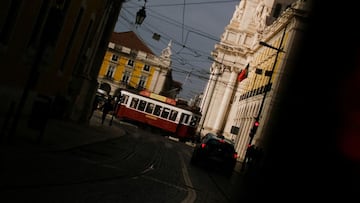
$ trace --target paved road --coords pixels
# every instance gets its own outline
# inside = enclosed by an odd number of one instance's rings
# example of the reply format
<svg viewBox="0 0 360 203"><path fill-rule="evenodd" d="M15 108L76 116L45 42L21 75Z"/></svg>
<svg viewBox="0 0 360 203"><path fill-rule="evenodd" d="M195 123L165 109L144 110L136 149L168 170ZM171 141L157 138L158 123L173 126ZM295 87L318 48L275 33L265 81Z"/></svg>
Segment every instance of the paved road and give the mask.
<svg viewBox="0 0 360 203"><path fill-rule="evenodd" d="M89 175L91 180L98 179L107 179L102 175L107 173L109 177L120 172L109 169L103 173L95 172L98 170L105 170L102 168L94 169L94 174L83 174L81 170L84 166L75 159L63 159L54 155L56 151L68 151L77 147L97 142L105 141L118 138L126 133L124 129L123 125L131 125L114 119L112 127L108 125L111 117L109 116L104 124L101 124L101 112L96 111L90 121L86 126L64 121L50 120L44 134L44 138L40 144L35 143L36 137L24 134L19 136L17 140L12 144L6 144L2 143L0 151L1 156L0 159L1 167L0 180L0 193L4 194L8 197L12 195L12 190L16 191L20 189L26 190L30 188L43 187L50 185L60 185L65 182L75 184L89 181ZM236 168L235 172L239 174L240 164L238 164ZM65 165L75 165L74 169L70 169ZM49 170L53 171L50 173L46 172ZM14 194L13 200L16 199Z"/></svg>

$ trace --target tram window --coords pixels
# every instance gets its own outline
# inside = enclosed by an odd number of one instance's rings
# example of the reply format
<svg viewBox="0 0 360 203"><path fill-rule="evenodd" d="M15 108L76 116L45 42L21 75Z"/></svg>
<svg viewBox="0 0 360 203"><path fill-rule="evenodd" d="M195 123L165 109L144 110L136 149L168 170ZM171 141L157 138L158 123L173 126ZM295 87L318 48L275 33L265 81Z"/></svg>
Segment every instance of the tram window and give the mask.
<svg viewBox="0 0 360 203"><path fill-rule="evenodd" d="M131 107L132 108L136 108L139 101L139 99L137 98L133 98L131 102L130 108Z"/></svg>
<svg viewBox="0 0 360 203"><path fill-rule="evenodd" d="M178 112L174 110L171 110L170 116L169 119L173 121L175 121L177 116Z"/></svg>
<svg viewBox="0 0 360 203"><path fill-rule="evenodd" d="M187 124L189 121L190 115L188 114L182 114L182 121L181 119L182 123Z"/></svg>
<svg viewBox="0 0 360 203"><path fill-rule="evenodd" d="M129 96L127 95L122 95L120 98L120 102L126 104L129 98Z"/></svg>
<svg viewBox="0 0 360 203"><path fill-rule="evenodd" d="M143 100L140 100L140 101L139 105L137 109L141 111L144 111L145 107L147 102Z"/></svg>
<svg viewBox="0 0 360 203"><path fill-rule="evenodd" d="M149 113L153 113L152 112L154 108L154 104L152 103L148 103L148 105L146 107L145 112Z"/></svg>
<svg viewBox="0 0 360 203"><path fill-rule="evenodd" d="M164 108L161 114L161 117L167 119L169 115L170 111L170 109L168 108Z"/></svg>
<svg viewBox="0 0 360 203"><path fill-rule="evenodd" d="M196 126L196 125L198 121L198 117L194 116L191 118L190 126L191 125L192 126Z"/></svg>
<svg viewBox="0 0 360 203"><path fill-rule="evenodd" d="M159 116L161 112L162 108L162 106L156 105L153 113L154 115Z"/></svg>

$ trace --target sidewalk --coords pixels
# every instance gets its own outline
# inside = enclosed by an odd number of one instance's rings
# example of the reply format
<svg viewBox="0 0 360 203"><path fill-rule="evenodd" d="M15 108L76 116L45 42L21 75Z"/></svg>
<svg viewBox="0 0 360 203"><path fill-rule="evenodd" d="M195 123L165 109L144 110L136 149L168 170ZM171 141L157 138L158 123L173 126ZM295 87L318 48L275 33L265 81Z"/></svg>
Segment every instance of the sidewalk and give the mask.
<svg viewBox="0 0 360 203"><path fill-rule="evenodd" d="M89 124L83 125L70 122L55 120L50 120L45 130L42 142L36 144L36 136L30 133L27 136L21 129L13 143L2 143L0 146L0 161L1 165L0 182L0 195L11 195L11 190L29 189L35 187L44 187L48 185L61 185L65 183L73 184L87 181L107 178L121 173L120 169L104 168L94 165L94 168L99 167L98 169L90 170L85 170L88 165L70 157L65 159L60 155L57 155L56 151L64 151L88 144L119 138L126 133L122 127L119 127L120 123L117 119L113 120L112 126L108 126L111 117L109 114L104 124L101 124L101 111L95 112Z"/></svg>
<svg viewBox="0 0 360 203"><path fill-rule="evenodd" d="M120 127L119 129L120 121L114 118L111 126L109 126L109 122L112 116L108 115L104 123L105 124L101 124L101 111L95 111L88 125L82 125L74 123L57 121L49 123L44 136L43 145L48 146L49 149L56 150L64 150L76 147L78 146L90 144L96 142L100 142L108 140L115 139L125 134L125 131Z"/></svg>
<svg viewBox="0 0 360 203"><path fill-rule="evenodd" d="M116 127L120 125L120 121L114 118L113 121L112 126L109 126L109 122L112 116L108 115L104 124L101 124L101 116L102 112L96 110L93 115L88 124L79 124L69 121L56 120L50 119L47 124L45 131L40 143L37 143L37 140L40 135L40 132L35 132L19 131L19 135L17 135L15 140L13 144L9 144L5 143L1 148L13 149L18 148L26 148L35 150L46 151L52 151L65 150L77 147L83 145L92 144L90 143L105 141L111 139L115 139L125 134L123 128Z"/></svg>

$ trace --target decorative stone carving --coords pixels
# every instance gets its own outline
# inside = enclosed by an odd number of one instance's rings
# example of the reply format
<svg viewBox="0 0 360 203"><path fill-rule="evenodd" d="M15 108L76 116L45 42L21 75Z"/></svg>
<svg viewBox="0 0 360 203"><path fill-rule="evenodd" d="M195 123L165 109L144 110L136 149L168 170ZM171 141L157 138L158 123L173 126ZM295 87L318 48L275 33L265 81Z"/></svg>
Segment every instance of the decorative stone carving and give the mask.
<svg viewBox="0 0 360 203"><path fill-rule="evenodd" d="M255 33L253 39L253 44L252 45L253 47L257 45L260 40L261 35L259 33Z"/></svg>
<svg viewBox="0 0 360 203"><path fill-rule="evenodd" d="M171 49L171 45L172 41L170 39L170 42L169 42L167 47L166 48L162 50L161 57L166 58L170 58L171 54L172 54Z"/></svg>
<svg viewBox="0 0 360 203"><path fill-rule="evenodd" d="M269 16L270 11L268 7L265 4L263 0L261 0L256 8L255 13L253 19L255 23L257 30L259 31L264 29L266 25L266 20L267 16Z"/></svg>
<svg viewBox="0 0 360 203"><path fill-rule="evenodd" d="M241 17L244 11L245 3L246 5L246 0L241 0L239 4L240 5L236 5L236 9L233 16L233 19L240 20Z"/></svg>

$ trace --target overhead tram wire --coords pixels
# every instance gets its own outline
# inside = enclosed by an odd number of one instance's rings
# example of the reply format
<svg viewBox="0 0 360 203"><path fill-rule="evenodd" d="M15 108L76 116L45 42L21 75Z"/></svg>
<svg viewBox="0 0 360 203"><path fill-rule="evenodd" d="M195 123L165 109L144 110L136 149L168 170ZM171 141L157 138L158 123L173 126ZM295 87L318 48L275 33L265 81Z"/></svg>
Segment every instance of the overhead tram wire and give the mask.
<svg viewBox="0 0 360 203"><path fill-rule="evenodd" d="M189 73L189 71L184 70L181 68L179 68L184 66L182 65L188 64L192 67L196 67L200 69L204 69L202 68L204 67L196 66L188 62L184 63L183 63L179 61L178 62L180 66L177 66L173 63L172 67L175 73L176 72L177 72L185 75ZM183 57L178 57L174 56L179 60L182 59L180 60L185 60ZM129 21L126 17L125 19L124 16L121 16L124 20ZM206 81L209 78L202 78L202 80ZM186 59L187 60L185 61L189 61L189 59ZM176 70L177 69L179 70Z"/></svg>
<svg viewBox="0 0 360 203"><path fill-rule="evenodd" d="M184 28L185 24L185 14L186 2L185 1L187 0L184 0L183 6L182 19L182 43L185 44L184 41L184 31L185 29L184 30L185 26Z"/></svg>
<svg viewBox="0 0 360 203"><path fill-rule="evenodd" d="M213 4L221 4L228 3L239 2L239 0L226 0L224 1L208 1L198 2L186 3L186 5L196 5ZM178 3L160 4L156 5L151 4L151 0L149 0L149 1L146 6L147 8L150 7L166 7L181 6L185 4L183 3ZM125 4L129 3L136 4L136 6L142 6L139 4L137 4L133 2L129 1L127 2L125 2L124 7L129 7L129 6Z"/></svg>
<svg viewBox="0 0 360 203"><path fill-rule="evenodd" d="M166 39L168 37L164 37L164 39L160 40L163 45L166 46L171 39L172 41L172 43L182 48L189 50L192 53L181 53L175 52L175 55L171 55L182 64L184 65L187 64L192 64L190 63L194 61L189 58L185 58L181 55L185 55L187 54L193 57L200 58L198 57L202 57L204 60L203 59L204 64L206 62L210 63L212 61L207 58L211 56L211 55L206 52L202 50L192 49L194 48L183 46L182 44L175 40L170 38ZM148 45L152 47L154 48L152 49L157 49L159 52L160 53L163 48L163 47L160 48L155 45L152 44L154 43L148 42ZM146 26L147 32L148 32L152 34L153 33L149 28L148 30ZM165 42L163 42L163 40L168 40Z"/></svg>
<svg viewBox="0 0 360 203"><path fill-rule="evenodd" d="M147 9L151 11L148 15L150 17L152 17L164 22L168 23L168 24L172 25L181 29L183 25L183 23L181 23L175 20L161 14L151 9ZM184 29L193 32L202 36L209 39L219 42L220 40L218 37L211 35L198 29L188 26L184 25ZM152 6L148 4L147 7L152 7ZM187 6L190 3L186 3ZM183 5L182 3L181 5ZM155 14L157 15L154 15Z"/></svg>
<svg viewBox="0 0 360 203"><path fill-rule="evenodd" d="M182 23L180 23L177 21L162 15L153 10L149 9L151 10L150 16L166 22L170 24L171 25L181 28L182 27ZM189 26L184 26L185 29L189 31L188 32L187 36L188 36L190 32L200 35L204 37L216 41L214 42L218 42L220 41L218 37L212 36L200 30L193 28ZM238 2L236 1L207 1L203 2L191 3L186 3L184 4L186 5L199 4L208 4L221 3ZM154 5L148 4L146 8L151 7L169 6L173 6L184 5L182 4L172 4ZM194 49L185 45L185 43L180 44L182 43L176 42L181 46L185 47L190 50L194 52L195 53L200 51L198 50L194 51ZM204 51L203 53L206 53L206 55L210 54ZM137 8L139 6L141 6L136 4ZM156 13L158 16L152 14ZM126 6L123 7L126 8ZM163 32L162 35L164 35Z"/></svg>
<svg viewBox="0 0 360 203"><path fill-rule="evenodd" d="M174 26L179 28L182 29L182 23L179 22L175 20L161 14L153 10L152 11L149 15L150 16L159 20L167 23ZM190 26L184 25L184 29L190 31L191 31L198 34L203 36L204 37L213 40L217 42L220 42L220 40L219 38L208 33L202 31L198 29L194 28ZM155 14L157 15L152 15Z"/></svg>
<svg viewBox="0 0 360 203"><path fill-rule="evenodd" d="M183 69L178 67L173 64L172 67L173 65L174 72L176 72L181 73L185 75L189 73L190 71L183 70ZM203 74L197 75L193 73L192 74L193 78L194 76L197 77L197 78L205 81L205 80L209 80L209 78L202 75ZM188 64L192 66L190 67L194 67L194 65L190 63L191 62L187 57L186 62L187 63L182 63L178 61L182 66L186 64ZM177 59L183 60L185 58L181 57L177 57ZM215 62L217 61L213 60L207 59L211 62ZM202 69L203 68L199 66L195 66L197 67L200 69ZM181 43L177 43L180 47L181 45ZM162 48L159 48L159 50L162 50ZM226 82L223 82L223 84L226 84ZM174 43L176 43L176 42L174 39ZM212 73L208 73L209 75ZM179 71L175 70L178 69ZM168 43L163 43L166 44ZM126 18L125 20L127 20ZM150 31L151 33L151 30Z"/></svg>
<svg viewBox="0 0 360 203"><path fill-rule="evenodd" d="M204 74L199 74L193 73L197 71L193 71L192 73L192 77L196 77L201 80L205 82L207 81L211 81L212 80L208 77L212 74L210 72L206 73L209 76L204 76ZM173 72L174 72L185 75L189 74L190 71L184 70L178 66L177 67L174 63L172 66ZM217 80L217 82L224 85L228 85L228 82L224 81L221 81ZM185 64L178 64L182 67L186 64L188 64L192 66L190 67L194 67L195 66L189 63L185 63ZM202 67L196 66L197 67L200 69L202 69Z"/></svg>
<svg viewBox="0 0 360 203"><path fill-rule="evenodd" d="M154 10L150 9L152 7L157 7L150 4L147 4L147 9L151 11L148 15L150 17L156 18L162 21L166 22L171 25L173 25L181 29L183 25L183 23L181 23L175 20L163 15L159 13ZM207 33L192 27L184 25L184 28L187 30L195 32L193 33L198 33L202 35L207 38L212 39L216 39L215 41L219 42L219 41L218 37L214 36L211 35ZM210 4L215 2L201 2L199 3L186 3L186 5L193 4ZM176 5L174 6L184 5L183 3L181 4L168 4L168 6L171 6ZM123 9L130 8L132 7L124 6ZM216 3L225 3L227 2L220 1ZM141 5L136 4L136 7L138 7ZM229 2L237 2L235 1L226 1Z"/></svg>
<svg viewBox="0 0 360 203"><path fill-rule="evenodd" d="M168 40L172 39L173 42L179 46L183 48L185 48L198 55L199 52L202 52L202 55L212 56L206 51L200 50L189 47L173 39L169 36L166 36L170 39ZM206 38L211 39L217 42L219 42L219 39L217 39L213 36L206 34L206 33L190 27L188 26L186 26L188 30L187 38L190 32L192 32L200 35ZM171 20L174 22L169 22L169 18L167 17L165 17L160 14L157 14L161 16L161 18L154 15L155 16L151 15L151 16L167 22L172 25L178 27L180 26L180 23L174 20ZM143 27L146 27L147 31L152 34L155 33L161 33L162 36L165 36L166 34L160 32L156 32L152 31L148 26L144 26L140 27L145 30L145 28ZM125 8L124 9L124 10L131 14L132 13ZM152 28L155 28L157 26L152 26ZM156 49L159 50L163 50L160 48ZM155 11L151 13L156 13ZM129 22L129 20L125 20L128 22ZM124 16L121 17L125 18ZM167 44L167 41L166 43L163 44ZM167 20L162 20L165 19Z"/></svg>
<svg viewBox="0 0 360 203"><path fill-rule="evenodd" d="M208 33L202 34L203 32L198 30L190 27L186 27L188 28L187 39L189 35L192 32L201 35L206 38L209 38L217 42L219 42L219 40L218 39L214 39L213 36L206 34ZM191 51L192 53L197 54L203 50L197 50L190 47L188 47L184 45L186 43L180 43L173 39L171 39L174 43L181 47L185 48ZM201 79L205 81L208 81L209 79L208 77L204 77L201 73L201 75L197 75L193 73L192 74L192 75ZM169 23L172 25L179 27L180 25L181 24L174 20L172 20L176 23L168 22ZM159 17L154 17L159 19L161 20L165 19L167 19L164 21L168 21L170 19L167 17L165 17L162 19ZM187 57L185 64L189 64L189 65L194 66L189 61L189 60ZM184 74L188 74L189 72L190 71L185 71L180 69L183 75ZM208 58L211 55L207 53L209 52L202 51L208 56L207 58L204 59L208 60ZM151 34L156 33L152 31L151 30L151 29L146 26L146 27ZM177 58L181 60L183 60L185 58L181 56ZM125 17L123 17L128 23L131 22ZM158 48L158 50L162 50L162 48ZM184 65L184 63L179 62L182 63L179 65ZM163 44L167 44L167 42L164 43L161 41ZM209 63L214 61L209 60ZM193 57L199 57L195 55L196 56L193 55ZM129 12L131 16L131 14L133 12ZM165 36L165 34L162 34L162 36ZM163 15L158 14L161 16ZM134 24L132 23L130 23L130 24ZM144 28L144 26L141 27ZM225 81L224 84L226 84ZM194 3L197 4L199 3ZM179 4L182 5L184 4ZM170 41L170 36L169 39ZM209 66L210 67L211 63Z"/></svg>
<svg viewBox="0 0 360 203"><path fill-rule="evenodd" d="M207 52L203 50L195 49L191 47L188 47L184 45L176 40L175 40L170 36L166 34L161 33L162 38L160 41L165 47L171 39L172 41L172 42L180 47L188 50L194 54L193 57L205 56L204 57L204 59L208 60L207 58L211 56L210 53ZM146 25L142 25L141 28L133 29L134 33L135 31L138 35L142 35L136 30L138 29L142 29L150 34L159 33L161 32L154 31ZM120 15L121 18L125 20L128 24L135 25L124 15ZM154 46L152 47L160 53L163 48L164 47L156 47ZM131 15L131 12L126 9L123 10ZM162 39L168 40L166 42L162 42L164 41ZM134 27L129 26L130 28L130 29ZM181 57L182 59L184 58L182 57ZM150 43L152 42L147 42Z"/></svg>
<svg viewBox="0 0 360 203"><path fill-rule="evenodd" d="M211 79L208 77L206 77L202 74L199 75L192 72L192 77L196 77L201 80L205 81L209 81ZM174 65L174 72L178 72L178 73L186 75L189 74L190 71L186 71L181 69L177 67L175 67L179 69L180 70L176 70ZM222 83L224 85L228 85L228 82L224 81L216 81ZM190 65L192 64L189 63L185 63ZM181 43L177 43L180 45L181 47ZM212 73L208 73L209 75ZM154 33L153 31L152 33ZM175 40L174 42L176 42ZM181 58L183 58L182 56ZM188 60L187 58L186 60ZM151 33L151 30L150 31Z"/></svg>

